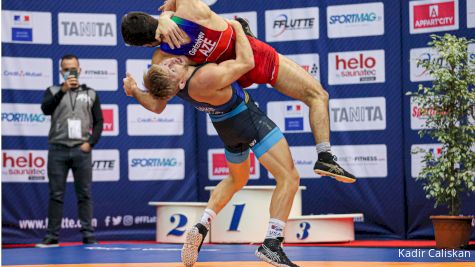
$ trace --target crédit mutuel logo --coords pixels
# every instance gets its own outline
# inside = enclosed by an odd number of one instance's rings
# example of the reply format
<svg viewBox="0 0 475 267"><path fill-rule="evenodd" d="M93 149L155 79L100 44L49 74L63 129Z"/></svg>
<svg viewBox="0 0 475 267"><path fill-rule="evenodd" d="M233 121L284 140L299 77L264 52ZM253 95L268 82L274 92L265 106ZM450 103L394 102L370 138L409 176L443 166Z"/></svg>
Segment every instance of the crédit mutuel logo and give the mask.
<svg viewBox="0 0 475 267"><path fill-rule="evenodd" d="M410 8L410 12L409 16L410 20L410 33L413 34L433 32L441 31L454 30L459 29L459 23L458 0L427 0L425 1L413 1L409 2Z"/></svg>

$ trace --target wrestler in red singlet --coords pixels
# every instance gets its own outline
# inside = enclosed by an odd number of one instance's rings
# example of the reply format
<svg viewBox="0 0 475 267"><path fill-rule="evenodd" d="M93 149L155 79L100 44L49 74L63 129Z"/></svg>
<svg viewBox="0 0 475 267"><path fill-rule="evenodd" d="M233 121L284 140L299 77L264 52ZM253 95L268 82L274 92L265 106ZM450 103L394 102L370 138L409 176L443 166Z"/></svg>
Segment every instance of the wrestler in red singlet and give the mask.
<svg viewBox="0 0 475 267"><path fill-rule="evenodd" d="M232 27L228 24L228 28L224 31L215 31L188 20L174 16L172 19L182 30L186 32L190 39L190 43L183 45L179 48L172 49L167 43L162 43L159 48L165 52L176 55L185 55L197 64L201 64L207 62L215 62L219 63L223 61L235 58L235 34ZM278 53L270 46L252 37L247 36L252 48L256 65L254 69L247 73L238 80L239 84L243 87L248 87L254 83L259 84L264 84L268 83L272 85L276 82L278 73L279 61Z"/></svg>

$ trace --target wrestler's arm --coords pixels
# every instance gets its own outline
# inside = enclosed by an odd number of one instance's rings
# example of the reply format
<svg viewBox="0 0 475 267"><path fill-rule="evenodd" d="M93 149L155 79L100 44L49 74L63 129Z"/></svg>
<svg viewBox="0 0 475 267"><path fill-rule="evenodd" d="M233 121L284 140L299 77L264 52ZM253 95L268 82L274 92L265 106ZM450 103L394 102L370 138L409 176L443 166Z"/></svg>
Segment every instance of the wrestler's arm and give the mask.
<svg viewBox="0 0 475 267"><path fill-rule="evenodd" d="M211 91L219 90L228 86L237 80L246 73L254 68L255 64L254 59L253 52L249 42L240 24L234 20L230 22L236 33L236 59L226 60L219 64L206 64L198 77L200 86L200 90Z"/></svg>
<svg viewBox="0 0 475 267"><path fill-rule="evenodd" d="M168 101L155 98L150 93L142 91L137 85L133 77L127 72L126 78L123 79L124 86L124 90L127 96L133 97L145 108L150 111L158 114L162 113L165 108Z"/></svg>

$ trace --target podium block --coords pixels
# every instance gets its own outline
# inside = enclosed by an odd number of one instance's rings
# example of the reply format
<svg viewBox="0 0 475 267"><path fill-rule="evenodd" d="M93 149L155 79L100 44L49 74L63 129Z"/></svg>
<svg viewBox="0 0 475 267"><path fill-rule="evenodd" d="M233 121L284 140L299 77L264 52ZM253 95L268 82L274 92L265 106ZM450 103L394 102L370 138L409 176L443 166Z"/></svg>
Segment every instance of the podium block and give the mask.
<svg viewBox="0 0 475 267"><path fill-rule="evenodd" d="M270 216L269 209L272 193L276 186L246 186L235 194L228 204L223 209L211 223L211 237L210 241L214 243L253 243L262 242L266 233ZM295 196L292 208L290 213L290 217L301 216L302 208L302 199L301 192L307 188L301 185ZM212 191L216 187L205 187L206 190Z"/></svg>
<svg viewBox="0 0 475 267"><path fill-rule="evenodd" d="M287 223L284 235L286 243L305 243L328 242L340 242L355 241L354 225L354 219L363 219L363 214L359 213L354 214L341 214L319 215L314 215L290 217Z"/></svg>
<svg viewBox="0 0 475 267"><path fill-rule="evenodd" d="M207 203L195 202L149 202L149 205L156 206L157 213L156 230L156 241L166 243L185 243L185 234L186 229L191 227L199 221L206 207ZM204 242L209 244L209 234Z"/></svg>

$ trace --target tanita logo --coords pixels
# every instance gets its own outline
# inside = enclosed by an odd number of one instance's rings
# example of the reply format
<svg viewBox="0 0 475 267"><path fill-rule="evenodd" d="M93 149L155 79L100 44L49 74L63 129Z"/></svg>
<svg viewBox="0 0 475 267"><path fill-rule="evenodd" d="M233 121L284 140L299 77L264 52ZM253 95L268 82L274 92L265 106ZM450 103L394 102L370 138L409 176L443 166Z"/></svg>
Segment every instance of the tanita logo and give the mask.
<svg viewBox="0 0 475 267"><path fill-rule="evenodd" d="M91 37L114 37L114 32L111 23L105 22L91 22L83 21L85 22L67 21L62 21L61 23L64 36Z"/></svg>
<svg viewBox="0 0 475 267"><path fill-rule="evenodd" d="M356 107L339 107L331 108L330 110L332 114L332 118L334 122L353 122L376 121L382 121L384 120L382 111L380 106L358 106Z"/></svg>

